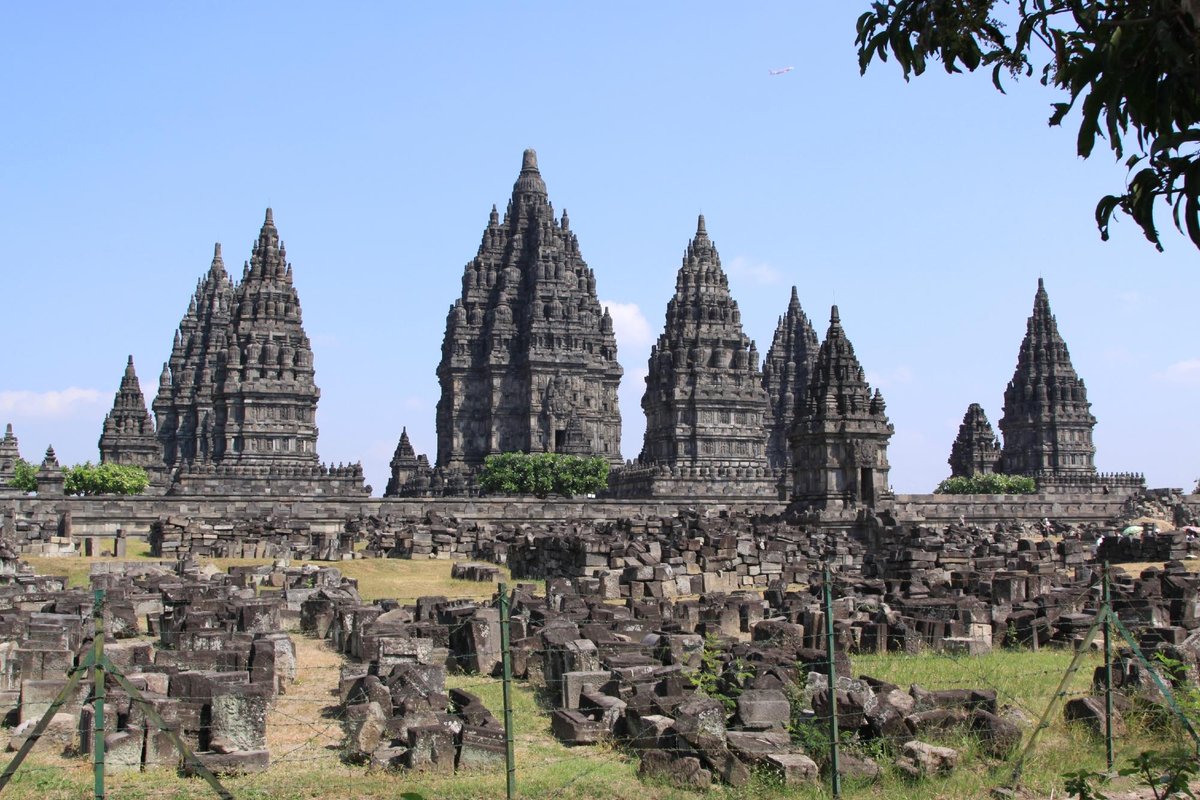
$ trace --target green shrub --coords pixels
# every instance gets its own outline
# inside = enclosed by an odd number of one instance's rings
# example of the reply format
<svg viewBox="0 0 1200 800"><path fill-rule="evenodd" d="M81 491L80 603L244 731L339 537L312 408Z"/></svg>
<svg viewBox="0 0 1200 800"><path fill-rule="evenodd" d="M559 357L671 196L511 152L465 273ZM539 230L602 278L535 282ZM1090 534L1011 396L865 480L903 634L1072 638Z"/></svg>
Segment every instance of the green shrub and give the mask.
<svg viewBox="0 0 1200 800"><path fill-rule="evenodd" d="M8 486L24 492L35 492L37 487L36 475L38 470L37 466L27 461L22 458L18 458L14 464L14 475L8 483Z"/></svg>
<svg viewBox="0 0 1200 800"><path fill-rule="evenodd" d="M480 477L480 486L486 493L511 494L531 494L541 498L553 493L568 497L600 491L607 486L609 464L602 456L583 457L550 453L518 453L514 452L488 456L485 460Z"/></svg>
<svg viewBox="0 0 1200 800"><path fill-rule="evenodd" d="M90 461L83 464L69 467L64 470L65 484L65 493L71 495L99 495L106 494L129 495L141 494L150 485L146 471L139 467L113 464L93 465Z"/></svg>
<svg viewBox="0 0 1200 800"><path fill-rule="evenodd" d="M1009 475L997 473L989 473L966 477L951 477L941 482L935 490L935 494L1033 494L1036 490L1036 482L1032 477L1017 475Z"/></svg>

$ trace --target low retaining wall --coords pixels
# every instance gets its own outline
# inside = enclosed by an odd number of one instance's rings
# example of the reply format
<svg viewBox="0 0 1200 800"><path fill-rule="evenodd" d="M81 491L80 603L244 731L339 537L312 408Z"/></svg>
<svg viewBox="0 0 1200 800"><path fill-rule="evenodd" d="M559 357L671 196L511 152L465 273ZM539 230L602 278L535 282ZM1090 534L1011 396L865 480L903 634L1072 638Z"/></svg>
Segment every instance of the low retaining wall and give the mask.
<svg viewBox="0 0 1200 800"><path fill-rule="evenodd" d="M700 508L706 511L781 513L787 506L769 495L758 500L719 499L700 502L691 497L660 497L651 499L471 498L410 499L231 496L44 497L0 491L0 533L21 546L31 542L48 542L53 538L112 537L120 530L128 536L147 536L154 521L167 516L181 517L207 524L270 517L292 520L305 525L312 533L333 535L342 531L347 519L374 516L418 519L430 510L447 517L483 523L511 523L577 520L613 521L625 518L649 518L672 515L681 509ZM1045 519L1064 524L1103 524L1120 513L1127 495L1057 493L1045 495L897 495L891 511L896 521L941 524L960 522L980 526ZM1200 497L1187 495L1186 506L1200 512Z"/></svg>

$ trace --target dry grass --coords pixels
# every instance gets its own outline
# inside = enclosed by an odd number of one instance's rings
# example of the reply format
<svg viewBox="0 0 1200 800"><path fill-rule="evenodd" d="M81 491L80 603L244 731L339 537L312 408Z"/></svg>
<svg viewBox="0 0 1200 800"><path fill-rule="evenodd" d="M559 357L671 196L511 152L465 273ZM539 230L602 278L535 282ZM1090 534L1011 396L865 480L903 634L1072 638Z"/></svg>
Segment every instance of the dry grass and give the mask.
<svg viewBox="0 0 1200 800"><path fill-rule="evenodd" d="M453 561L445 559L406 560L402 559L355 559L336 562L295 562L297 565L307 563L320 567L336 567L347 577L357 581L360 594L365 600L390 599L412 604L420 596L439 596L487 599L496 591L496 584L457 580L450 577ZM29 556L24 558L38 574L66 576L69 586L88 587L91 567L93 563L115 563L119 561L162 561L149 557L149 545L143 540L129 540L127 558L69 556L55 557ZM201 565L210 564L223 572L231 566L259 566L273 564L273 559L251 559L217 558L200 560ZM508 568L500 566L501 580L510 581ZM540 589L544 582L534 581Z"/></svg>
<svg viewBox="0 0 1200 800"><path fill-rule="evenodd" d="M1129 575L1138 576L1144 570L1148 568L1153 567L1160 569L1164 568L1164 562L1130 562L1128 563L1118 563L1112 564L1112 567L1122 571ZM1181 562L1188 572L1200 572L1200 559L1189 559Z"/></svg>

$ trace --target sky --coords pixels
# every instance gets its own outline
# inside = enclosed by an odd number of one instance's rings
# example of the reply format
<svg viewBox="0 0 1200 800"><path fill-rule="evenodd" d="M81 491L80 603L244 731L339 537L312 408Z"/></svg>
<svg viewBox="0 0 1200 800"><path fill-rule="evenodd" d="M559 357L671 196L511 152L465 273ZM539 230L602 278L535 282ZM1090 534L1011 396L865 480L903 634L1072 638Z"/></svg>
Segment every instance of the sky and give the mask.
<svg viewBox="0 0 1200 800"><path fill-rule="evenodd" d="M1127 219L1102 243L1092 219L1096 200L1123 187L1125 167L1099 146L1089 161L1075 156L1075 128L1046 125L1056 94L1029 78L998 94L985 74L946 76L938 66L907 84L892 61L859 74L853 29L868 0L819 2L501 3L11 3L0 6L0 335L0 424L11 422L25 457L37 461L50 443L64 464L95 460L103 420L131 354L149 403L181 317L218 241L236 277L270 205L293 267L320 388L318 453L329 464L359 462L379 495L402 427L420 452L435 456L436 366L448 308L460 293L463 267L475 256L492 204L504 209L527 147L535 148L554 209L567 211L601 298L614 317L621 365L622 454L637 457L645 425L640 403L650 345L661 331L683 252L703 212L749 335L764 356L793 286L822 337L834 302L872 386L882 389L895 433L888 451L897 492L929 492L947 473L950 446L969 403L980 402L996 426L1040 276L1092 405L1099 470L1144 472L1150 486L1192 487L1200 475L1195 396L1200 386L1200 254L1163 219L1165 253L1158 253Z"/></svg>

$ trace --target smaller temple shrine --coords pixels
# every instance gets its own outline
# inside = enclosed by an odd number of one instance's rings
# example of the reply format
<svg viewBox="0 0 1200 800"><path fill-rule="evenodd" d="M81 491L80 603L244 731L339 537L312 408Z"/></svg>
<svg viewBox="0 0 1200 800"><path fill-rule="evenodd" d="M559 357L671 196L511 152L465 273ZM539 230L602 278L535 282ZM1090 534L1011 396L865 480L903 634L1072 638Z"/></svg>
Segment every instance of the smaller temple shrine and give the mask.
<svg viewBox="0 0 1200 800"><path fill-rule="evenodd" d="M432 472L428 457L424 454L417 455L411 443L405 426L402 430L400 439L390 463L390 476L384 493L384 497L413 496L424 496L430 492Z"/></svg>
<svg viewBox="0 0 1200 800"><path fill-rule="evenodd" d="M951 477L970 477L997 472L1001 454L1001 446L981 405L977 403L972 403L965 414L952 448L948 462L951 468Z"/></svg>
<svg viewBox="0 0 1200 800"><path fill-rule="evenodd" d="M102 434L99 440L100 463L140 467L146 471L152 482L160 483L163 479L165 471L161 447L156 435L153 421L148 411L135 369L132 356L129 356L111 411L105 417Z"/></svg>
<svg viewBox="0 0 1200 800"><path fill-rule="evenodd" d="M890 467L887 456L887 448L894 429L887 417L885 403L879 389L872 393L864 372L841 325L838 308L835 304L831 311L830 325L819 351L806 392L798 401L791 439L793 479L791 499L798 507L834 511L858 507L879 508L887 505L892 498L888 479Z"/></svg>
<svg viewBox="0 0 1200 800"><path fill-rule="evenodd" d="M788 469L791 463L789 437L794 423L797 400L804 396L819 349L819 339L809 319L801 307L796 287L792 286L787 312L779 320L762 368L762 383L770 405L767 418L767 458L771 468Z"/></svg>
<svg viewBox="0 0 1200 800"><path fill-rule="evenodd" d="M8 482L13 479L17 462L21 459L17 437L13 434L12 423L7 423L4 436L0 441L0 490L7 486Z"/></svg>

